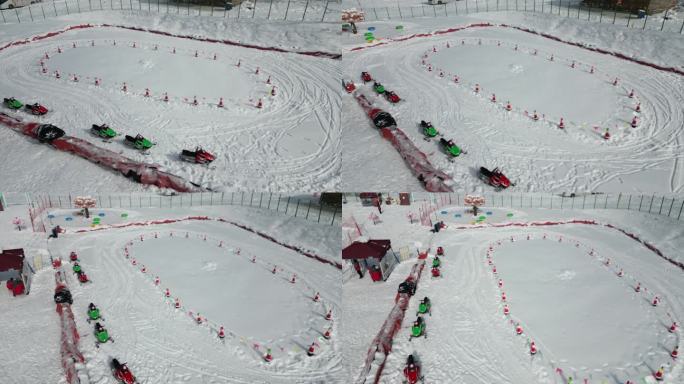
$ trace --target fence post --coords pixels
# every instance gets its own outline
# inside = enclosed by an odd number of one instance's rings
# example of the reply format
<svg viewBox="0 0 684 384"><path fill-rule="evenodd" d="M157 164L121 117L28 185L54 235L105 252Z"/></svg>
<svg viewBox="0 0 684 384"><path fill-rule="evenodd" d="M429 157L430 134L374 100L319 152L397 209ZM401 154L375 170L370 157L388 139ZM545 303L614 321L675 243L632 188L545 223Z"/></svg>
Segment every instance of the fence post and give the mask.
<svg viewBox="0 0 684 384"><path fill-rule="evenodd" d="M27 8L28 8L30 16L32 22L34 21L33 18L30 4Z"/></svg>
<svg viewBox="0 0 684 384"><path fill-rule="evenodd" d="M645 30L646 23L648 18L648 14L645 15L645 16L643 25L642 30Z"/></svg>
<svg viewBox="0 0 684 384"><path fill-rule="evenodd" d="M631 202L632 196L630 193L628 201L628 205L627 209L630 210L631 208Z"/></svg>
<svg viewBox="0 0 684 384"><path fill-rule="evenodd" d="M669 9L666 9L666 11L664 15L663 20L661 27L661 31L663 31L665 22Z"/></svg>
<svg viewBox="0 0 684 384"><path fill-rule="evenodd" d="M309 202L306 215L306 219L310 218L309 217L309 214L311 206L312 200L309 200Z"/></svg>
<svg viewBox="0 0 684 384"><path fill-rule="evenodd" d="M249 205L251 208L253 201L253 199L254 191L252 191L250 197L250 201Z"/></svg>
<svg viewBox="0 0 684 384"><path fill-rule="evenodd" d="M601 9L599 23L603 23L602 22L603 9L601 6Z"/></svg>
<svg viewBox="0 0 684 384"><path fill-rule="evenodd" d="M285 213L286 215L289 209L289 206L291 198L291 196L288 196L288 197L286 208Z"/></svg>
<svg viewBox="0 0 684 384"><path fill-rule="evenodd" d="M325 16L327 12L329 1L330 0L327 0L326 3L323 14L321 20L322 21L324 21L325 17ZM271 0L271 4L272 4L272 0Z"/></svg>
<svg viewBox="0 0 684 384"><path fill-rule="evenodd" d="M682 32L684 29L684 20L682 23L682 27L681 25L679 33L682 34Z"/></svg>
<svg viewBox="0 0 684 384"><path fill-rule="evenodd" d="M478 0L475 0L476 4L476 13L479 13L479 7Z"/></svg>
<svg viewBox="0 0 684 384"><path fill-rule="evenodd" d="M331 226L334 225L335 217L336 217L337 209L335 209L333 213L332 220L331 219L331 224L330 224Z"/></svg>
<svg viewBox="0 0 684 384"><path fill-rule="evenodd" d="M616 209L619 209L619 205L621 197L621 193L619 193L618 200L616 205Z"/></svg>
<svg viewBox="0 0 684 384"><path fill-rule="evenodd" d="M670 207L668 211L668 215L666 216L670 217L672 209L674 205L675 198L673 196Z"/></svg>
<svg viewBox="0 0 684 384"><path fill-rule="evenodd" d="M388 19L391 19L389 12L388 6L387 8L386 6L386 11Z"/></svg>
<svg viewBox="0 0 684 384"><path fill-rule="evenodd" d="M255 13L257 4L257 0L254 0L252 16L252 20L255 17ZM307 1L307 6L308 4L308 0ZM306 14L306 11L305 12Z"/></svg>
<svg viewBox="0 0 684 384"><path fill-rule="evenodd" d="M294 216L295 217L297 217L299 207L300 203L300 201L301 200L297 199L297 203L296 210Z"/></svg>
<svg viewBox="0 0 684 384"><path fill-rule="evenodd" d="M403 19L403 16L401 12L401 7L398 5L397 7L400 15L400 19Z"/></svg>
<svg viewBox="0 0 684 384"><path fill-rule="evenodd" d="M279 194L278 198L278 202L276 210L277 213L279 211L279 207L281 200L281 194Z"/></svg>
<svg viewBox="0 0 684 384"><path fill-rule="evenodd" d="M664 201L664 195L661 200L661 202L659 212L658 214L662 214L662 210Z"/></svg>
<svg viewBox="0 0 684 384"><path fill-rule="evenodd" d="M631 12L629 13L628 14L627 26L628 28L630 23L631 17Z"/></svg>
<svg viewBox="0 0 684 384"><path fill-rule="evenodd" d="M582 209L586 209L585 208L586 194L583 195L583 200Z"/></svg>
<svg viewBox="0 0 684 384"><path fill-rule="evenodd" d="M640 212L641 210L642 205L643 201L643 195L642 193L641 197L638 211Z"/></svg>
<svg viewBox="0 0 684 384"><path fill-rule="evenodd" d="M287 20L287 16L289 12L290 1L292 0L288 0L288 1L285 14L284 20Z"/></svg>
<svg viewBox="0 0 684 384"><path fill-rule="evenodd" d="M322 210L322 206L319 202L319 213L318 217L317 222L320 223L320 221ZM681 214L681 209L680 212Z"/></svg>
<svg viewBox="0 0 684 384"><path fill-rule="evenodd" d="M652 196L652 197L649 207L649 211L648 211L650 215L652 207L654 198L655 196L655 192Z"/></svg>
<svg viewBox="0 0 684 384"><path fill-rule="evenodd" d="M271 210L270 209L272 196L272 193L269 193L269 199L267 209Z"/></svg>
<svg viewBox="0 0 684 384"><path fill-rule="evenodd" d="M614 7L614 16L612 24L615 24L617 11L616 10Z"/></svg>
<svg viewBox="0 0 684 384"><path fill-rule="evenodd" d="M681 204L677 220L679 220L681 216L682 212L682 208L684 208L684 200L683 198L682 204Z"/></svg>

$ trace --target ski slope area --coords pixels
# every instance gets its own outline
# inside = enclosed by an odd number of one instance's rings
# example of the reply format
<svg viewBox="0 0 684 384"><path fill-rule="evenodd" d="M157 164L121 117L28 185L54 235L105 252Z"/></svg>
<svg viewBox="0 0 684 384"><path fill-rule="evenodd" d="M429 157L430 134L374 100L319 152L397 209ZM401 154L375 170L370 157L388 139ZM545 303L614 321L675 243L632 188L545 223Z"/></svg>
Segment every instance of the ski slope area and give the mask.
<svg viewBox="0 0 684 384"><path fill-rule="evenodd" d="M438 210L432 220L443 220L448 227L436 234L417 223L411 225L405 215L417 207L385 206L379 223L374 225L367 216L377 209L350 202L344 217L354 216L367 238L390 239L396 253L402 246L430 251L426 261L413 258L398 265L386 282L372 283L368 277L359 280L355 274L343 284L344 331L350 340L345 350L345 357L355 382L372 383L379 364L378 353L367 376L363 371L368 348L394 303L397 286L406 278L413 264L426 262L426 267L393 343L379 382L384 383L402 382L407 355L412 354L420 361L425 382L492 383L596 383L655 382L654 373L663 366L664 383L680 383L683 374L681 358L671 359L670 352L681 343L681 331L668 332L672 322L680 324L684 309L681 292L684 281L681 269L619 231L603 224L609 224L634 234L669 256L682 260L676 249L681 246L682 226L676 221L661 217L610 210L560 210L484 208L477 219L463 207L449 206ZM431 315L424 315L427 337L409 339L420 299L428 296L432 302ZM441 261L441 277L432 277L429 272L438 245L445 249ZM539 352L530 355L530 342L534 342ZM654 296L659 296L658 306L651 305ZM354 295L364 291L364 301ZM515 334L519 324L523 334Z"/></svg>
<svg viewBox="0 0 684 384"><path fill-rule="evenodd" d="M681 43L679 35L638 32L579 22L568 19L545 21L516 14L490 13L475 16L359 23L359 35L343 34L345 78L354 80L361 92L372 93L372 82L363 85L359 77L362 71L368 71L374 79L403 99L394 105L378 94L373 101L376 106L391 113L400 129L406 133L434 166L449 174L453 190L481 191L489 189L478 180L479 167L501 168L519 191L597 191L682 192L684 178L681 160L684 117L679 106L684 98L682 76L529 33L512 27L523 27L547 33L566 41L604 49L655 64L679 68L681 61L674 48L664 47L663 42ZM349 155L345 156L342 169L343 183L347 190L385 189L394 182L407 190L422 190L423 186L407 169L399 155L381 139L353 98L346 97L344 104L343 146ZM451 161L438 142L441 137L451 139L467 153ZM421 120L430 121L441 135L426 142L419 124ZM374 28L375 41L368 43L363 40L368 28ZM484 20L490 21L491 26L476 26ZM663 47L657 54L651 54L658 45ZM451 27L459 31L441 33ZM587 30L596 32L591 39ZM636 128L630 125L636 116ZM536 110L538 120L532 119ZM559 128L561 117L564 127Z"/></svg>
<svg viewBox="0 0 684 384"><path fill-rule="evenodd" d="M312 383L343 382L337 319L340 306L339 270L232 225L212 220L188 220L162 224L133 225L117 229L114 225L209 214L207 209L127 210L129 216L122 220L119 210L93 209L93 217L103 217L101 226L92 227L89 220L74 219L65 224L66 233L46 244L43 234L16 234L16 230L2 232L2 247L25 246L32 254L49 251L54 258L61 257L74 300L72 307L81 339L78 346L87 361L78 371L83 383L116 383L108 368L111 357L126 362L141 383ZM4 298L3 323L12 321L23 330L23 343L41 347L41 356L28 354L23 357L32 368L4 365L0 369L12 383L65 382L60 364L57 318L52 302L53 271L47 266L36 273L31 295L15 299L18 305L10 305L10 298ZM323 226L254 209L214 207L211 213L269 233L275 238L305 248L317 248L325 258L339 258L339 227ZM90 301L98 305L112 341L96 346L92 323L86 322L86 310ZM80 284L72 272L68 256L71 251L76 251L81 266L92 282ZM52 220L63 220L75 211L51 211ZM282 226L302 231L296 236L274 229ZM269 364L263 359L269 348L273 359ZM218 339L219 327L224 327L225 340ZM310 358L306 352L313 343L316 352ZM17 321L22 317L31 319L24 324ZM164 297L168 287L171 297ZM175 308L176 297L180 308Z"/></svg>
<svg viewBox="0 0 684 384"><path fill-rule="evenodd" d="M90 23L96 27L72 30L48 38L6 48L0 54L4 64L0 79L5 97L13 96L25 103L41 103L51 111L40 117L2 107L4 112L24 120L51 123L65 130L67 134L160 168L212 190L251 190L306 191L332 189L339 184L339 117L340 94L337 80L329 73L339 73L338 51L329 43L317 43L331 36L327 24L307 23L292 27L291 33L283 34L292 23L219 22L200 17L189 20L180 16L146 17L138 15L129 19L117 13L108 19L106 13L74 15L66 19L3 27L2 40L8 43L63 30L69 26ZM76 183L81 188L105 188L118 191L141 190L145 188L84 160L60 153L3 129L0 135L7 148L3 152L4 159L20 159L31 153L31 171L5 160L0 172L13 183L2 184L5 190L31 190L49 184L62 191L71 190ZM179 155L182 149L194 150L198 145L217 156L209 167L181 161ZM177 35L226 40L239 45L222 44L107 26L96 23L102 19L129 27L142 27ZM123 136L141 134L156 144L145 154L123 145ZM120 135L105 143L90 132L91 125L106 123ZM296 52L321 52L323 56L303 55Z"/></svg>

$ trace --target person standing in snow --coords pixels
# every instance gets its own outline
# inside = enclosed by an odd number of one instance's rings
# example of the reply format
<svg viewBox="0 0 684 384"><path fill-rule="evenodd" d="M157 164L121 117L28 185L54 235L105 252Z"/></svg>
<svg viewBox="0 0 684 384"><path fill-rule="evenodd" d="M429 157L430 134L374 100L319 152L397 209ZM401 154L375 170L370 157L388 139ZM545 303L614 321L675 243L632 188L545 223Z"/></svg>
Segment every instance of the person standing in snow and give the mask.
<svg viewBox="0 0 684 384"><path fill-rule="evenodd" d="M354 259L352 262L354 268L358 274L360 279L364 278L363 277L363 275L361 267L359 262L357 261L359 260Z"/></svg>
<svg viewBox="0 0 684 384"><path fill-rule="evenodd" d="M11 292L13 292L14 286L14 278L9 278L11 279L7 280L6 285L7 289Z"/></svg>

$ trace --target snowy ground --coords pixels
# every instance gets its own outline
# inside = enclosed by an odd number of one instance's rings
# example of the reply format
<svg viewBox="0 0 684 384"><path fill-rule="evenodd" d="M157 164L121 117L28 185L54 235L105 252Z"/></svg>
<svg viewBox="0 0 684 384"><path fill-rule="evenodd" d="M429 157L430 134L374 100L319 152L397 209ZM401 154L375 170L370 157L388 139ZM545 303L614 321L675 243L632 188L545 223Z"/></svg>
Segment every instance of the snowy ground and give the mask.
<svg viewBox="0 0 684 384"><path fill-rule="evenodd" d="M678 106L684 99L682 77L509 28L498 27L472 28L451 33L415 38L400 42L393 39L486 21L532 28L567 40L624 53L642 60L679 68L682 60L674 47L682 44L681 35L656 32L633 31L610 25L589 23L552 16L543 18L513 13L483 13L465 17L431 18L402 20L403 30L395 30L396 20L359 23L360 32L374 26L377 42L388 44L374 47L364 41L363 35L343 34L345 77L359 82L360 71L367 71L387 88L396 92L404 100L394 106L381 97L372 97L374 104L392 113L398 125L427 156L429 161L452 176L454 191L486 190L476 175L480 166L501 167L516 184L515 190L556 192L563 191L682 192L684 184L681 162L684 116ZM421 190L422 186L403 164L403 160L389 143L381 139L353 98L346 96L343 105L343 146L345 153L342 169L343 190L393 189L398 190ZM449 163L437 140L424 141L418 123L422 120L430 121L448 139L452 139L469 153ZM370 86L359 85L360 93L371 94ZM635 115L639 120L637 129L628 126ZM534 121L529 117L536 109L541 121ZM607 128L611 133L610 141L601 137ZM557 129L561 116L566 126L565 130ZM514 109L508 113L504 108L508 100ZM454 76L459 76L459 84L454 84ZM627 97L634 88L635 98ZM496 103L491 102L492 94L496 94ZM641 113L634 112L640 102ZM480 93L473 92L479 83ZM617 76L618 85L611 85Z"/></svg>
<svg viewBox="0 0 684 384"><path fill-rule="evenodd" d="M116 228L110 226L163 218L177 219L197 215L210 215L235 221L267 233L280 241L311 250L328 259L339 259L339 227L325 226L259 209L214 207L210 209L128 210L129 217L122 219L117 210L92 210L95 216L103 212L101 230L78 233L80 229L92 230L90 221L70 220L64 236L46 243L44 234L17 230L3 223L0 239L3 248L25 246L30 258L49 252L54 257L67 258L70 251L78 252L81 265L93 282L81 286L70 272L67 277L74 299L73 309L81 339L79 347L86 357L84 372L92 383L114 383L107 365L111 357L126 361L142 383L316 383L343 382L337 318L340 304L340 271L333 266L319 262L232 225L215 221L182 221L177 223ZM52 269L46 266L35 274L33 289L29 296L13 299L2 293L3 329L12 330L3 340L10 340L20 360L0 365L2 376L14 383L64 382L59 356L59 332L52 297L54 282ZM86 306L92 301L101 308L105 325L114 341L96 348L91 325L85 321ZM13 216L25 216L26 207L13 206L0 215L7 224ZM271 347L274 360L269 365L260 358ZM74 213L66 211L52 211L54 221ZM223 343L216 337L220 326L225 326L226 338ZM316 356L308 357L304 351L315 342ZM192 318L198 314L205 320L200 327ZM181 309L172 308L176 297L180 299ZM166 287L170 289L171 298L163 298ZM331 339L322 338L326 330L331 330ZM325 320L325 314L331 310L332 321ZM162 282L156 287L153 279L158 276ZM321 301L311 300L318 291ZM30 350L41 350L39 356Z"/></svg>
<svg viewBox="0 0 684 384"><path fill-rule="evenodd" d="M214 190L238 190L317 191L334 189L339 183L340 154L339 149L340 93L337 77L329 74L339 73L340 60L203 42L107 27L71 31L48 39L8 48L0 53L5 64L0 74L0 83L5 97L13 96L26 103L41 102L51 111L37 119L23 111L12 112L3 106L3 112L31 121L49 122L63 128L67 134L84 139L137 160L160 165L162 169ZM130 16L108 12L92 12L28 24L6 25L0 34L2 44L60 30L69 25L106 23L149 28L172 33L220 39L296 52L311 51L339 53L330 24L251 21L225 21L201 17L136 15ZM0 172L8 182L0 182L0 188L7 191L26 191L50 184L54 190L69 191L75 187L119 191L141 190L145 188L89 162L38 144L3 127L0 133L4 144ZM183 162L177 157L182 149L193 149L198 145L218 155L211 168ZM123 134L134 135L139 133L156 143L147 156L122 145ZM108 144L89 133L91 124L107 123L121 135ZM30 166L17 166L16 159L26 159L28 153L31 159ZM217 107L221 97L225 107ZM42 74L41 59L47 72ZM151 97L144 97L147 87ZM260 99L264 108L257 108ZM163 102L166 93L170 101Z"/></svg>
<svg viewBox="0 0 684 384"><path fill-rule="evenodd" d="M367 217L377 209L361 207L356 201L345 205L345 219L353 216L369 238L390 238L395 251L407 245L415 252L415 242L433 250L427 260L430 264L437 246L444 247L442 278L432 278L426 269L394 342L380 383L400 382L406 355L413 353L421 359L426 382L493 383L567 383L570 377L576 382L622 384L627 380L653 382L652 373L664 365L667 383L681 383L683 372L681 359L673 360L668 353L681 342L681 332L670 333L667 329L674 320L680 325L684 310L681 293L684 283L681 270L620 232L603 226L568 224L556 226L494 227L508 223L580 220L591 220L620 227L655 245L667 256L682 260L677 250L682 244L683 228L679 222L658 216L612 210L560 210L483 208L483 223L477 225L465 208L456 206L439 209L437 217L449 226L438 234L431 234L426 227L409 223L406 215L417 207L385 206L380 223L374 226ZM397 286L409 274L414 259L399 265L385 283L371 283L369 279L350 278L343 284L343 335L349 340L344 351L347 366L354 379L359 378L370 342L379 330L393 304ZM425 316L428 337L407 341L420 299L426 296L432 300L432 316ZM529 352L529 341L534 341L541 352L532 358ZM650 304L655 294L663 300L656 308ZM518 337L514 330L519 322L524 333ZM503 315L503 304L509 305L510 315ZM491 245L492 266L488 262L488 250ZM633 289L638 282L641 288L640 294ZM498 279L503 279L503 288L497 287ZM506 303L500 298L505 291Z"/></svg>

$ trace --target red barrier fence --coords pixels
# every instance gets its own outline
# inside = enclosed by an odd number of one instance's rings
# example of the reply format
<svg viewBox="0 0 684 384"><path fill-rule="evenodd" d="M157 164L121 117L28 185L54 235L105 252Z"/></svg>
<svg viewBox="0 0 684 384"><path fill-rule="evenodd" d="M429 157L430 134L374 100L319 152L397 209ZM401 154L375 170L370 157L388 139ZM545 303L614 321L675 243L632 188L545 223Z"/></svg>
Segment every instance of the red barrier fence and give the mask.
<svg viewBox="0 0 684 384"><path fill-rule="evenodd" d="M370 372L372 363L375 359L378 352L381 354L381 359L378 369L375 373L373 383L377 384L379 381L385 366L387 358L392 349L393 340L400 328L410 301L411 296L406 293L399 294L395 304L378 333L373 340L369 348L363 369L356 383L365 383L367 376ZM425 265L424 260L414 265L407 279L415 281L416 285L418 284Z"/></svg>
<svg viewBox="0 0 684 384"><path fill-rule="evenodd" d="M60 303L56 305L56 311L60 318L61 339L60 348L60 355L62 366L65 372L66 379L68 384L79 384L80 381L75 363L84 363L84 357L78 348L79 336L74 319L74 316L69 303ZM56 286L56 290L62 288L66 288L66 284L63 276L63 272L61 269L55 273Z"/></svg>
<svg viewBox="0 0 684 384"><path fill-rule="evenodd" d="M341 59L341 53L334 53L319 51L302 51L288 50L276 47L260 46L251 44L247 44L225 39L221 40L201 37L190 35L183 35L145 28L121 25L103 24L82 24L68 27L61 30L9 43L0 48L0 52L5 49L14 46L27 44L34 41L38 41L53 37L64 33L73 30L92 28L115 28L131 30L166 36L212 43L217 43L245 48L285 53L291 53L309 56L328 58L337 60Z"/></svg>
<svg viewBox="0 0 684 384"><path fill-rule="evenodd" d="M157 220L119 224L108 226L102 226L97 228L87 229L81 229L74 232L76 233L80 233L127 227L155 225L176 223L176 222L196 220L212 220L233 225L244 230L251 232L261 237L279 245L294 251L302 255L313 259L325 264L331 265L338 269L342 269L341 263L335 261L329 260L314 253L303 249L303 248L282 242L269 235L251 228L245 225L234 222L221 218L210 218L206 216L190 216L185 218L175 219L171 219Z"/></svg>
<svg viewBox="0 0 684 384"><path fill-rule="evenodd" d="M441 30L429 33L415 34L394 39L388 39L389 41L371 45L352 48L351 51L356 51L384 45L395 42L399 42L409 40L418 37L428 37L455 32L470 28L485 27L495 27L495 26L514 29L539 36L559 42L587 50L611 56L662 71L684 75L684 70L674 67L669 67L649 62L645 60L632 57L620 52L594 47L587 44L566 40L550 34L527 28L505 24L475 23L469 25Z"/></svg>

